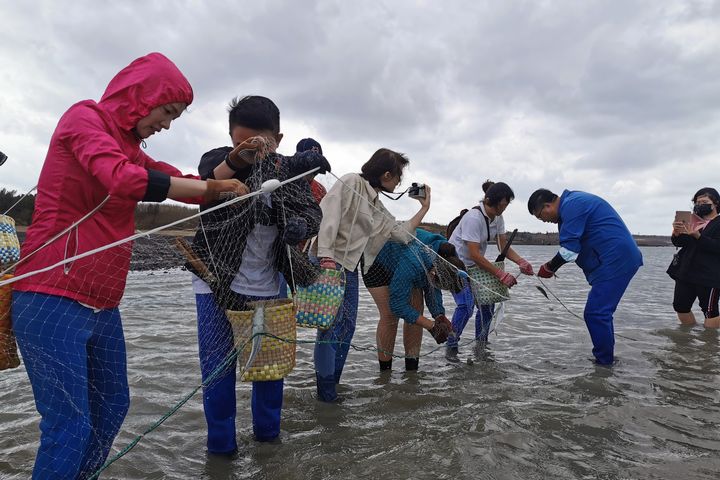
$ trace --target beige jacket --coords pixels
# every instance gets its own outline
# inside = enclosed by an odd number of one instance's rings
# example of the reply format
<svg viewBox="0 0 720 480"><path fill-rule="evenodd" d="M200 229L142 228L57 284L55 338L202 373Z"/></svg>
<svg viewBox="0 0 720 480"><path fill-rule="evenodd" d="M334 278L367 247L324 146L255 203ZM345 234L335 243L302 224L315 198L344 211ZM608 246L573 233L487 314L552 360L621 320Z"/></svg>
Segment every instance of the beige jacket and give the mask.
<svg viewBox="0 0 720 480"><path fill-rule="evenodd" d="M369 268L388 239L407 244L412 240L409 222L398 222L386 209L378 197L378 193L357 172L343 175L333 186L320 203L323 215L317 238L317 257L331 257L349 271L355 270L363 254L365 270Z"/></svg>

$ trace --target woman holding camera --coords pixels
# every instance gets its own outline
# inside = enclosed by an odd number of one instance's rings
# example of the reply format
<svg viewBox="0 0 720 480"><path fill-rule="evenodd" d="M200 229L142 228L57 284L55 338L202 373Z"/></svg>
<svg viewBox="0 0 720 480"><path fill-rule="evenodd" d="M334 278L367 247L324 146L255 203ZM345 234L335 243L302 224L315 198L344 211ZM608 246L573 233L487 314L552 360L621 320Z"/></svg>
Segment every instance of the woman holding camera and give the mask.
<svg viewBox="0 0 720 480"><path fill-rule="evenodd" d="M696 297L705 317L704 326L708 328L720 328L720 313L718 307L718 300L720 293L720 220L718 214L720 207L720 196L715 188L705 187L696 192L692 199L694 205L693 212L705 222L694 228L686 222L674 222L671 240L674 245L681 248L667 272L675 281L673 307L682 325L693 325L697 322L691 310Z"/></svg>
<svg viewBox="0 0 720 480"><path fill-rule="evenodd" d="M346 281L344 297L332 327L326 331L318 331L314 355L318 396L321 401L332 402L337 400L336 385L340 379L355 329L358 304L358 266L363 256L366 269L370 267L387 240L391 239L406 244L412 239L410 233L414 232L429 209L430 203L430 188L426 187L425 198L418 198L421 208L408 222L400 223L386 210L379 197L379 192L393 192L401 180L403 171L409 162L406 156L382 147L363 165L360 174L352 173L343 176L333 186L320 203L323 215L317 239L317 254L322 268L343 269Z"/></svg>

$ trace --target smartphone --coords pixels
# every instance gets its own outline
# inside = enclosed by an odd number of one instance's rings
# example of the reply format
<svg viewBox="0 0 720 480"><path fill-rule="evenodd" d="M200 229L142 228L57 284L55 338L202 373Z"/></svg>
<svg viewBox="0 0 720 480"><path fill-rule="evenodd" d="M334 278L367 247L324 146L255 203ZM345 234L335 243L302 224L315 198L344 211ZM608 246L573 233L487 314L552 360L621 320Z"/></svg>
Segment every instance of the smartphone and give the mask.
<svg viewBox="0 0 720 480"><path fill-rule="evenodd" d="M692 224L693 220L693 213L689 211L676 211L674 222L682 222L689 226Z"/></svg>

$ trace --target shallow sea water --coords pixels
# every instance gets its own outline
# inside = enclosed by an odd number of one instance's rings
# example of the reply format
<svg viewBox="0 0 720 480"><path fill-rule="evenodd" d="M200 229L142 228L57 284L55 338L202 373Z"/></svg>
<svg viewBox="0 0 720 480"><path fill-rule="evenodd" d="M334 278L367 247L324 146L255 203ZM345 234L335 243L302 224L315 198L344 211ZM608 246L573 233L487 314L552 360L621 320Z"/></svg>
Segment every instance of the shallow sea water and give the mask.
<svg viewBox="0 0 720 480"><path fill-rule="evenodd" d="M672 282L665 273L673 248L642 248L645 264L632 283L615 316L617 364L611 368L596 367L590 360L592 345L583 322L537 292L538 279L523 277L513 291L504 319L485 350L462 345L459 364L448 363L429 335L425 334L419 373L405 373L402 360L396 360L392 373L380 375L374 351L351 351L339 391L346 401L336 406L316 401L311 345L298 345L296 368L286 380L281 440L265 445L253 441L249 405L250 384L238 383L238 454L231 459L207 456L201 396L197 395L103 474L107 479L317 479L351 478L426 479L712 479L720 477L720 341L716 331L678 327L672 308ZM119 451L199 384L194 300L187 271L132 272L121 308L127 344L131 408L112 452ZM23 368L0 372L0 479L24 479L30 476L39 434L32 393ZM546 282L571 311L581 315L589 287L576 266L565 266L557 279ZM353 343L361 348L374 345L377 310L362 287L357 331ZM515 249L537 266L554 255L555 247L519 246ZM300 329L300 340L313 340L313 331ZM474 329L471 321L462 340L470 339ZM449 316L455 303L446 301ZM399 337L395 353L403 351Z"/></svg>

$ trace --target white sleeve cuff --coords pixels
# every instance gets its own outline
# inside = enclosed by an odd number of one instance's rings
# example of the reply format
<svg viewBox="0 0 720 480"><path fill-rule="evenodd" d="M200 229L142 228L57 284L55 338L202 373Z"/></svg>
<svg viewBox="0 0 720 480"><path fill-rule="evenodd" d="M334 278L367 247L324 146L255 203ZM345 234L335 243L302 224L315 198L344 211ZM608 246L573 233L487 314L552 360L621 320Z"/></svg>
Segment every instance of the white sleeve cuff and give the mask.
<svg viewBox="0 0 720 480"><path fill-rule="evenodd" d="M558 254L567 262L573 262L577 259L578 255L578 253L569 250L563 247L560 247Z"/></svg>

